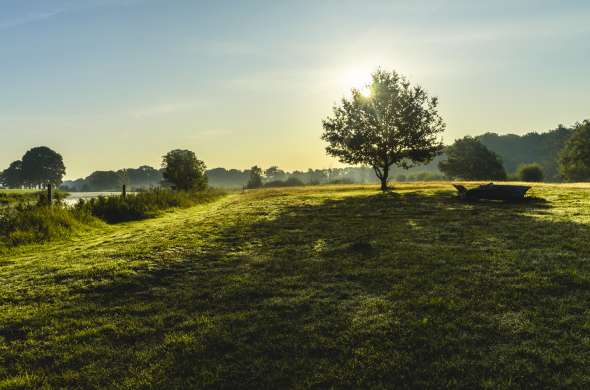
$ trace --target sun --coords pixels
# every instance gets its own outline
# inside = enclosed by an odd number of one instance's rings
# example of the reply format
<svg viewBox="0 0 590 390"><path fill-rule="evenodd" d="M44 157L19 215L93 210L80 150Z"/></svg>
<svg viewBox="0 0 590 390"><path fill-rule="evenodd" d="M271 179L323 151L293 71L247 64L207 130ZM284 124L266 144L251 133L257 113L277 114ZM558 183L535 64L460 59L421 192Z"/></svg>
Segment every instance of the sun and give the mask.
<svg viewBox="0 0 590 390"><path fill-rule="evenodd" d="M369 97L371 93L369 86L372 80L370 71L359 69L349 69L343 73L342 82L346 88L358 90L364 97Z"/></svg>

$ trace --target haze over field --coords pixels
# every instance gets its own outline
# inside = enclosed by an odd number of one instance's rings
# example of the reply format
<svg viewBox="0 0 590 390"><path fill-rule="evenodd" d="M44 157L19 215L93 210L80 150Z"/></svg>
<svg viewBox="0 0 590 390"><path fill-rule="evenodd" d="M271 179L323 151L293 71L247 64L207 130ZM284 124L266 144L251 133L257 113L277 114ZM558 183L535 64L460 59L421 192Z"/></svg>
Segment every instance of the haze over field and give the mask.
<svg viewBox="0 0 590 390"><path fill-rule="evenodd" d="M569 124L588 117L590 41L590 3L583 1L502 1L492 2L450 1L411 2L407 1L324 1L272 2L109 0L30 2L3 0L0 22L0 167L5 167L35 145L46 145L60 151L68 168L66 179L84 177L93 171L148 164L158 166L164 152L178 147L191 149L212 168L218 166L244 169L256 164L264 166L278 165L287 170L340 166L335 159L326 156L321 138L321 120L330 113L332 105L352 87L361 87L378 66L399 71L440 99L440 111L446 122L445 143L467 134L481 134L487 131L523 133L553 129L560 123Z"/></svg>

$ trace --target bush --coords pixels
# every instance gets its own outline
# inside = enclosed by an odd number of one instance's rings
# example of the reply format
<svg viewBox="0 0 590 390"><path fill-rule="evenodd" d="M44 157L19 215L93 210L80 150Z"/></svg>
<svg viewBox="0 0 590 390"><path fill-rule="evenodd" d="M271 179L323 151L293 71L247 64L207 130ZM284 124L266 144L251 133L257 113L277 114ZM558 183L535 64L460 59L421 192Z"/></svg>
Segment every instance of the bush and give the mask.
<svg viewBox="0 0 590 390"><path fill-rule="evenodd" d="M0 240L3 239L5 243L11 246L33 243L38 243L68 237L73 232L86 226L100 222L85 210L75 210L62 206L52 206L20 205L12 209L6 210L0 217Z"/></svg>
<svg viewBox="0 0 590 390"><path fill-rule="evenodd" d="M82 200L72 208L59 203L49 207L42 200L37 204L21 204L0 210L0 244L14 246L23 244L36 243L66 238L77 230L101 223L101 219L107 222L112 223L142 219L152 216L161 210L176 207L189 207L196 204L209 202L221 196L222 192L211 189L200 192L180 192L164 189L156 189L126 196L101 197L87 201Z"/></svg>
<svg viewBox="0 0 590 390"><path fill-rule="evenodd" d="M279 187L289 187L300 186L304 186L304 184L300 179L294 178L290 178L288 179L283 181L279 180L271 181L264 184L264 187L270 187L268 188Z"/></svg>
<svg viewBox="0 0 590 390"><path fill-rule="evenodd" d="M211 189L199 192L174 191L169 189L163 189L157 188L135 194L129 194L124 198L121 196L102 196L85 201L81 200L74 208L78 210L85 210L92 215L97 217L109 223L116 223L143 219L151 217L163 210L171 208L186 208L201 203L205 203L213 200L223 194L219 191Z"/></svg>
<svg viewBox="0 0 590 390"><path fill-rule="evenodd" d="M541 166L535 162L531 164L524 164L519 167L517 172L517 176L519 180L527 182L542 182L544 178L544 173Z"/></svg>

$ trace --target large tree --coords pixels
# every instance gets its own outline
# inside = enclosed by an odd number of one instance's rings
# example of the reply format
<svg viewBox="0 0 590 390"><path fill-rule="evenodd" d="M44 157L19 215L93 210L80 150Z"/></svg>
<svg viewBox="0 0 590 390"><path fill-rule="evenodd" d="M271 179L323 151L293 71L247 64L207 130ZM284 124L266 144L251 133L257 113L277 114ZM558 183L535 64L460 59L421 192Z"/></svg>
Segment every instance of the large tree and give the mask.
<svg viewBox="0 0 590 390"><path fill-rule="evenodd" d="M559 158L559 162L560 172L563 178L569 181L585 181L590 180L590 121L586 120L576 124L572 136L566 143L560 153Z"/></svg>
<svg viewBox="0 0 590 390"><path fill-rule="evenodd" d="M430 96L421 86L412 86L408 80L395 72L389 72L379 69L372 76L372 80L368 87L369 94L365 95L356 89L352 89L352 98L343 98L340 105L333 107L333 115L323 121L324 133L321 138L329 144L326 149L328 154L338 158L341 162L351 164L361 164L371 166L381 183L381 189L386 192L390 168L395 165L405 168L421 163L427 163L442 150L442 143L438 136L446 128L443 119L439 116L437 107L438 103L437 98Z"/></svg>
<svg viewBox="0 0 590 390"><path fill-rule="evenodd" d="M18 160L11 163L9 167L0 173L0 184L9 188L19 188L23 186L22 167L22 161Z"/></svg>
<svg viewBox="0 0 590 390"><path fill-rule="evenodd" d="M456 140L453 145L447 147L445 152L447 159L439 163L439 169L447 176L451 178L459 178L465 180L502 180L506 179L506 172L498 155L491 151L477 139L469 136Z"/></svg>
<svg viewBox="0 0 590 390"><path fill-rule="evenodd" d="M31 149L26 152L22 159L22 176L25 183L31 186L38 187L44 184L50 183L57 186L61 183L66 171L62 156L48 147L43 146Z"/></svg>
<svg viewBox="0 0 590 390"><path fill-rule="evenodd" d="M205 171L206 167L203 161L199 160L196 156L194 152L187 150L181 150L177 149L169 152L163 158L162 166L164 179L180 190L190 191L195 190L204 190L207 186L207 177Z"/></svg>

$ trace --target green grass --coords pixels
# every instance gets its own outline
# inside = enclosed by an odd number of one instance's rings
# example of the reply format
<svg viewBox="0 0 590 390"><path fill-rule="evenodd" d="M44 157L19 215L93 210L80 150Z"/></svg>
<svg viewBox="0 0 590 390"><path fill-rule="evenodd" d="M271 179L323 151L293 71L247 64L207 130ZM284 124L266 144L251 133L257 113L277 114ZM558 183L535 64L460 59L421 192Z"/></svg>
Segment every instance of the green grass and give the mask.
<svg viewBox="0 0 590 390"><path fill-rule="evenodd" d="M491 203L460 203L447 184L410 183L385 196L363 186L328 186L250 191L232 194L210 204L170 212L158 218L96 229L66 241L23 249L0 258L0 388L282 388L286 387L425 388L457 387L462 388L588 388L590 378L590 195L585 188L537 185L530 193L541 200L518 205Z"/></svg>
<svg viewBox="0 0 590 390"><path fill-rule="evenodd" d="M21 202L29 202L37 200L39 193L38 191L30 190L3 189L2 189L0 189L0 208Z"/></svg>

